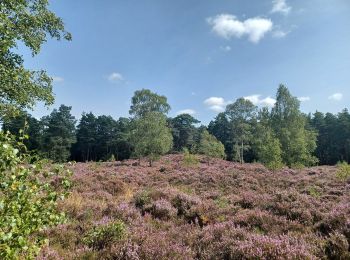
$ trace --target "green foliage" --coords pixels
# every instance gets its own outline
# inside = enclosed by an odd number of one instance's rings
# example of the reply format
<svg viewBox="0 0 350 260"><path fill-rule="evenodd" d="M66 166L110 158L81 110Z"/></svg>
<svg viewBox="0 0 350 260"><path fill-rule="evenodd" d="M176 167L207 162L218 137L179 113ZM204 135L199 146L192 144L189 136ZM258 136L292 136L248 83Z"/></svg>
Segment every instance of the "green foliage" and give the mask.
<svg viewBox="0 0 350 260"><path fill-rule="evenodd" d="M129 113L135 117L142 117L151 112L157 112L162 114L166 114L170 111L170 106L167 102L167 98L165 96L161 96L155 93L154 93L147 89L143 89L141 90L135 91L134 95L132 98L132 105L131 105Z"/></svg>
<svg viewBox="0 0 350 260"><path fill-rule="evenodd" d="M236 152L233 158L237 158L242 164L244 161L244 151L248 149L252 136L252 125L255 120L257 107L250 101L243 98L238 98L233 104L229 104L226 108L225 114L227 115L230 121L231 125L231 129L232 133L231 134L232 142L234 145L234 150L232 151Z"/></svg>
<svg viewBox="0 0 350 260"><path fill-rule="evenodd" d="M43 119L46 128L45 128L43 136L43 151L46 157L56 162L65 162L69 159L70 155L70 151L72 146L76 141L75 132L75 125L76 121L74 117L70 114L71 108L62 104L57 111L55 108L52 113L47 117Z"/></svg>
<svg viewBox="0 0 350 260"><path fill-rule="evenodd" d="M3 118L3 123L2 128L4 132L9 132L19 138L22 136L22 132L23 130L28 137L29 138L22 140L30 152L34 150L38 152L41 148L42 144L42 136L44 127L41 121L33 117L28 113L24 111L18 111L17 116L7 116Z"/></svg>
<svg viewBox="0 0 350 260"><path fill-rule="evenodd" d="M190 167L197 166L199 164L199 160L196 155L190 153L190 151L186 148L184 148L183 151L183 164L186 166Z"/></svg>
<svg viewBox="0 0 350 260"><path fill-rule="evenodd" d="M316 139L317 135L314 131L306 129L306 117L301 114L299 107L300 107L300 103L297 98L292 96L286 86L280 85L277 92L275 107L272 109L271 116L272 121L271 125L276 135L280 142L282 150L282 159L285 164L289 166L296 165L302 165L309 166L314 164L317 162L317 158L313 156L313 153L316 148Z"/></svg>
<svg viewBox="0 0 350 260"><path fill-rule="evenodd" d="M135 195L134 200L135 206L142 209L148 204L151 202L151 199L148 191L145 190L145 191L140 192Z"/></svg>
<svg viewBox="0 0 350 260"><path fill-rule="evenodd" d="M193 125L201 122L196 119L188 114L181 114L170 120L171 127L174 141L174 150L176 151L180 151L184 148L190 149L194 146L195 138L194 138L196 131L196 127Z"/></svg>
<svg viewBox="0 0 350 260"><path fill-rule="evenodd" d="M225 152L224 145L206 130L204 130L201 135L198 151L201 154L206 155L208 164L210 163L210 158L219 158L224 159L225 157Z"/></svg>
<svg viewBox="0 0 350 260"><path fill-rule="evenodd" d="M254 133L253 148L256 154L258 160L271 170L277 170L283 167L282 159L281 154L282 154L281 145L279 141L276 137L272 129L269 125L269 114L267 109L262 109L259 114L259 121L254 129Z"/></svg>
<svg viewBox="0 0 350 260"><path fill-rule="evenodd" d="M310 186L307 191L308 191L308 194L313 197L315 198L319 198L322 194L319 188L320 187L318 187L314 185L315 186Z"/></svg>
<svg viewBox="0 0 350 260"><path fill-rule="evenodd" d="M341 162L337 164L337 169L338 167L336 174L337 179L341 180L342 181L346 181L349 177L350 179L350 165L346 162Z"/></svg>
<svg viewBox="0 0 350 260"><path fill-rule="evenodd" d="M233 148L233 143L232 126L229 121L226 114L222 112L217 115L214 120L209 123L208 128L208 132L216 137L219 141L223 143L225 147L225 152L227 156L228 160L232 160L234 155Z"/></svg>
<svg viewBox="0 0 350 260"><path fill-rule="evenodd" d="M94 248L92 249L100 250L113 244L113 243L118 241L124 238L127 235L125 223L119 220L117 220L110 223L95 226L87 233L83 239L83 243L90 247Z"/></svg>
<svg viewBox="0 0 350 260"><path fill-rule="evenodd" d="M83 113L78 125L76 134L77 142L73 147L72 157L77 160L82 161L100 160L107 161L113 156L118 160L129 159L131 152L132 146L127 140L130 129L130 120L122 117L117 121L110 116L104 116L104 115L96 117L91 113Z"/></svg>
<svg viewBox="0 0 350 260"><path fill-rule="evenodd" d="M329 113L324 114L320 112L313 113L313 117L309 116L308 120L310 127L314 129L318 132L317 141L317 147L315 153L315 155L319 158L320 164L329 164L333 165L340 161L345 161L350 162L350 115L347 109L345 109L336 115Z"/></svg>
<svg viewBox="0 0 350 260"><path fill-rule="evenodd" d="M29 163L33 160L33 158L21 152L26 150L22 143L18 142L11 135L0 132L0 259L34 258L45 241L43 237L39 235L39 232L47 228L58 224L64 222L65 218L64 214L59 212L57 208L57 204L60 200L64 199L71 184L69 180L71 173L64 169L63 165L55 165L51 166L44 162L38 161L33 164Z"/></svg>
<svg viewBox="0 0 350 260"><path fill-rule="evenodd" d="M0 116L12 114L16 113L17 109L26 107L32 108L37 101L42 101L47 105L52 104L54 99L52 93L52 80L44 70L36 71L31 71L25 68L22 56L14 52L17 48L18 44L22 43L30 49L33 55L39 54L42 43L47 42L47 35L60 41L62 37L70 41L71 35L64 30L64 25L61 19L57 17L54 13L48 10L48 0L35 0L19 1L3 0L0 3L0 81Z"/></svg>
<svg viewBox="0 0 350 260"><path fill-rule="evenodd" d="M133 123L133 126L130 138L131 142L134 147L134 155L139 158L142 157L147 157L151 166L153 161L158 159L160 156L169 152L172 147L173 143L173 139L171 134L171 130L167 126L167 124L165 116L158 112L150 112L144 116L135 120Z"/></svg>

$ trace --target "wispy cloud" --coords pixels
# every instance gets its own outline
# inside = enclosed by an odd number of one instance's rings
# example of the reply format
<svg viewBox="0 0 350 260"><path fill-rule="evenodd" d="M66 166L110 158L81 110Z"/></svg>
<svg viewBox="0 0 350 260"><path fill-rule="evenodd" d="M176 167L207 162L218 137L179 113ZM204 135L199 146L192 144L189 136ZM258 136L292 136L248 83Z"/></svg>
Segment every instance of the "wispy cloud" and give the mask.
<svg viewBox="0 0 350 260"><path fill-rule="evenodd" d="M226 106L229 102L225 101L224 98L220 97L211 97L204 100L204 104L210 109L216 112L222 112L224 111Z"/></svg>
<svg viewBox="0 0 350 260"><path fill-rule="evenodd" d="M275 99L270 97L271 96L264 97L266 98L261 98L261 95L257 94L253 94L255 95L252 95L244 97L244 99L251 101L254 105L266 106L271 107L276 103L276 101Z"/></svg>
<svg viewBox="0 0 350 260"><path fill-rule="evenodd" d="M54 82L59 83L64 81L64 78L57 76L52 76L53 83Z"/></svg>
<svg viewBox="0 0 350 260"><path fill-rule="evenodd" d="M276 30L274 32L273 30L272 36L275 38L283 38L287 36L290 32L291 31Z"/></svg>
<svg viewBox="0 0 350 260"><path fill-rule="evenodd" d="M341 93L335 93L331 95L328 97L328 99L336 101L338 101L342 100L343 96L343 94Z"/></svg>
<svg viewBox="0 0 350 260"><path fill-rule="evenodd" d="M303 97L298 97L298 99L301 103L302 102L310 101L311 98L307 96L301 96Z"/></svg>
<svg viewBox="0 0 350 260"><path fill-rule="evenodd" d="M228 46L222 46L219 48L223 51L227 52L231 51L231 47L227 45Z"/></svg>
<svg viewBox="0 0 350 260"><path fill-rule="evenodd" d="M184 114L195 115L196 113L196 111L192 109L183 109L185 110L181 110L176 113L177 115Z"/></svg>
<svg viewBox="0 0 350 260"><path fill-rule="evenodd" d="M107 78L110 82L114 83L118 83L119 82L124 81L124 80L123 76L120 73L114 72L110 74Z"/></svg>
<svg viewBox="0 0 350 260"><path fill-rule="evenodd" d="M286 0L273 0L272 3L273 7L272 5L271 13L281 13L285 15L289 14L292 8L287 4Z"/></svg>
<svg viewBox="0 0 350 260"><path fill-rule="evenodd" d="M272 30L273 26L273 22L269 19L258 17L250 18L243 21L238 20L236 16L229 14L221 14L214 17L207 18L207 22L212 26L212 31L222 38L229 39L234 37L236 38L240 38L243 36L247 36L249 40L254 43L258 43L265 35L267 33Z"/></svg>

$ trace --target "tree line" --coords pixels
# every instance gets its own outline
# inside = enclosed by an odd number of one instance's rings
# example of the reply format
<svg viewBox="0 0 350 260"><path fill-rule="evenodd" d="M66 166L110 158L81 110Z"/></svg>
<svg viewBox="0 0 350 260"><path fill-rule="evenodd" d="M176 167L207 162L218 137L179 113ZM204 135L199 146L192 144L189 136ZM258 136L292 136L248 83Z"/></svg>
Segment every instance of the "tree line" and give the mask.
<svg viewBox="0 0 350 260"><path fill-rule="evenodd" d="M271 109L264 107L259 109L251 101L241 98L230 104L210 122L208 126L200 125L200 121L188 114L182 114L172 118L166 116L171 109L166 97L145 89L136 91L131 101L130 117L121 117L117 120L107 115L95 116L92 112L83 114L78 122L71 114L71 107L62 104L58 109L54 109L51 114L38 120L33 117L27 112L22 111L16 116L3 117L3 130L17 135L24 127L29 137L26 144L29 150L38 152L44 157L54 161L63 162L70 160L81 161L96 161L119 160L148 157L150 164L161 155L171 152L181 152L185 149L194 154L205 154L210 157L219 157L238 162L251 162L258 161L271 168L279 168L285 165L292 167L310 166L317 164L334 164L340 161L350 161L350 115L347 109L336 115L329 113L324 114L319 112L307 115L300 112L300 103L296 97L292 96L287 87L280 85L277 91L275 106Z"/></svg>

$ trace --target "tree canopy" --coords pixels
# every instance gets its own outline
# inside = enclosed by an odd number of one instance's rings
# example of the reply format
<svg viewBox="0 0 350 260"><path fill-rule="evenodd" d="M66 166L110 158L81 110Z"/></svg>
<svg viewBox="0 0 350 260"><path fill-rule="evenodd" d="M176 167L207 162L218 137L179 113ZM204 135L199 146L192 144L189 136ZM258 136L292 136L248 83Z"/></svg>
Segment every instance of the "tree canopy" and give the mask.
<svg viewBox="0 0 350 260"><path fill-rule="evenodd" d="M148 89L143 89L141 90L135 91L134 96L132 97L130 110L129 112L132 116L137 117L141 117L146 115L147 113L152 112L158 112L163 114L167 114L170 110L170 106L167 102L167 98L164 96L162 96L152 92Z"/></svg>
<svg viewBox="0 0 350 260"><path fill-rule="evenodd" d="M39 53L42 45L46 41L48 36L59 40L63 38L67 40L71 40L71 34L65 31L63 21L48 9L48 0L22 0L18 1L4 0L0 2L0 101L0 116L11 114L15 113L19 108L33 108L37 101L42 101L48 105L52 104L54 99L52 92L52 80L48 74L43 70L33 71L25 68L23 59L21 55L14 52L19 43L22 43L29 48L33 56Z"/></svg>

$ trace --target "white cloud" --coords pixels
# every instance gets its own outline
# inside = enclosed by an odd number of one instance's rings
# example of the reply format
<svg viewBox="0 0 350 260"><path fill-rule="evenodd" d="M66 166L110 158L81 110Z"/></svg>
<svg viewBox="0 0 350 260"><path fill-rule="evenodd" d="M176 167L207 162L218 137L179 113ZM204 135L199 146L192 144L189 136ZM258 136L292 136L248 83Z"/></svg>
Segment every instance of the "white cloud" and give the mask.
<svg viewBox="0 0 350 260"><path fill-rule="evenodd" d="M306 97L298 97L298 100L301 102L310 101L310 97L304 96Z"/></svg>
<svg viewBox="0 0 350 260"><path fill-rule="evenodd" d="M177 115L184 114L195 115L196 113L196 111L192 109L183 109L185 110L181 110L176 113Z"/></svg>
<svg viewBox="0 0 350 260"><path fill-rule="evenodd" d="M228 102L225 101L224 98L220 97L210 97L204 101L204 104L210 108L208 109L210 109L216 112L222 112L224 111L226 106Z"/></svg>
<svg viewBox="0 0 350 260"><path fill-rule="evenodd" d="M120 73L114 72L112 73L108 76L108 80L111 82L115 83L120 82L124 80L123 76Z"/></svg>
<svg viewBox="0 0 350 260"><path fill-rule="evenodd" d="M274 38L282 38L286 37L289 33L288 31L278 30L274 30L272 34Z"/></svg>
<svg viewBox="0 0 350 260"><path fill-rule="evenodd" d="M261 95L257 94L253 95L252 95L244 97L244 99L251 101L254 105L258 105L272 107L275 103L277 101L269 96L265 98L263 98L262 100Z"/></svg>
<svg viewBox="0 0 350 260"><path fill-rule="evenodd" d="M212 31L216 33L217 35L226 39L229 39L233 37L240 38L246 35L250 41L254 43L258 43L265 35L267 33L272 30L273 26L273 22L269 19L257 17L247 19L243 21L238 20L236 16L229 14L221 14L214 17L207 18L207 22L212 26Z"/></svg>
<svg viewBox="0 0 350 260"><path fill-rule="evenodd" d="M52 76L52 78L53 82L57 82L57 83L65 81L64 80L64 78L57 76Z"/></svg>
<svg viewBox="0 0 350 260"><path fill-rule="evenodd" d="M287 4L286 0L273 0L272 3L273 7L272 8L271 13L281 13L285 15L289 14L292 8Z"/></svg>
<svg viewBox="0 0 350 260"><path fill-rule="evenodd" d="M336 101L340 101L343 97L343 94L341 93L335 93L331 95L328 97L328 99Z"/></svg>

